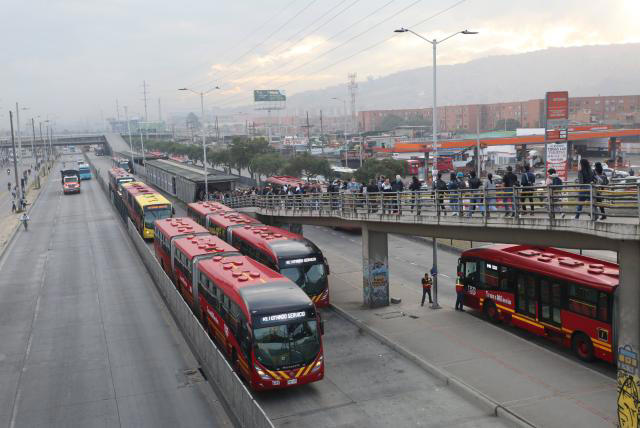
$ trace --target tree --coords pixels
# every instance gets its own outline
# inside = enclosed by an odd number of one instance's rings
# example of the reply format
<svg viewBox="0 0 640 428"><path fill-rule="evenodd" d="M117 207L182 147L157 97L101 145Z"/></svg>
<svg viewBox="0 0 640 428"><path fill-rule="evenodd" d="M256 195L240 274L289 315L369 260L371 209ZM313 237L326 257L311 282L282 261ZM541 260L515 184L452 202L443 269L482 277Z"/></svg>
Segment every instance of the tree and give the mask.
<svg viewBox="0 0 640 428"><path fill-rule="evenodd" d="M255 156L251 161L249 167L250 171L253 171L259 175L272 176L277 174L286 162L284 158L280 154L276 153L266 153Z"/></svg>
<svg viewBox="0 0 640 428"><path fill-rule="evenodd" d="M400 117L395 115L389 115L385 117L384 117L380 124L378 128L379 131L389 131L403 124L404 120Z"/></svg>
<svg viewBox="0 0 640 428"><path fill-rule="evenodd" d="M308 178L318 175L323 175L326 177L331 174L331 168L329 163L326 159L310 155L307 151L301 155L294 158L290 159L283 169L284 174L297 177L304 176Z"/></svg>
<svg viewBox="0 0 640 428"><path fill-rule="evenodd" d="M406 172L406 163L405 161L390 159L369 159L364 162L363 166L356 171L355 176L360 182L367 182L371 179L376 179L381 175L393 179L397 175L405 176Z"/></svg>
<svg viewBox="0 0 640 428"><path fill-rule="evenodd" d="M207 155L207 160L211 165L215 167L217 165L224 167L227 172L230 173L232 164L229 150L225 149L221 150L210 150Z"/></svg>

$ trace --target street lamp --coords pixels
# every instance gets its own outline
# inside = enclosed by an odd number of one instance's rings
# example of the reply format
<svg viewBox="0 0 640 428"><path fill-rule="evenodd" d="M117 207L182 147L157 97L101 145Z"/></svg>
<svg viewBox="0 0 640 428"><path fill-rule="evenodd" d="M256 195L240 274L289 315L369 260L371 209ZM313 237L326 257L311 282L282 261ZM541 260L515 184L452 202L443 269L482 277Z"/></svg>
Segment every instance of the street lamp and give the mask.
<svg viewBox="0 0 640 428"><path fill-rule="evenodd" d="M205 195L205 200L209 200L207 169L206 139L204 125L204 95L221 88L218 86L216 86L204 92L199 92L185 87L177 89L180 91L189 91L194 93L200 95L201 101L201 118L202 122L201 126L202 132L203 159L204 171Z"/></svg>
<svg viewBox="0 0 640 428"><path fill-rule="evenodd" d="M431 44L433 49L433 101L432 124L432 147L434 155L433 160L432 179L437 172L437 161L438 155L437 132L437 117L436 76L436 53L437 45L459 34L470 35L478 34L478 32L466 30L459 31L448 36L443 39L439 40L434 39L430 40L415 32L409 29L403 27L393 31L397 33L404 33L408 32L418 37ZM432 271L434 291L434 301L431 307L434 309L440 308L437 298L437 241L435 237L433 239L433 264ZM428 155L425 149L425 172L428 164Z"/></svg>
<svg viewBox="0 0 640 428"><path fill-rule="evenodd" d="M348 154L347 133L347 117L346 100L342 98L337 97L333 97L330 99L343 102L344 114L344 132L345 154L345 167L348 167Z"/></svg>

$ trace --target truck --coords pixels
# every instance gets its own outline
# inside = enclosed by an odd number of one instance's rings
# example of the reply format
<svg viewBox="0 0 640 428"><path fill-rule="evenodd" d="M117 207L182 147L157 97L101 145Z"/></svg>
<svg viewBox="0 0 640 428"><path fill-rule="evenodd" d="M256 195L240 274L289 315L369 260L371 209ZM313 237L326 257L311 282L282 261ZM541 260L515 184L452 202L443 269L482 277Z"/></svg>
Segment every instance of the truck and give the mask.
<svg viewBox="0 0 640 428"><path fill-rule="evenodd" d="M80 193L80 184L79 171L74 169L66 169L61 171L61 183L63 187L63 194Z"/></svg>

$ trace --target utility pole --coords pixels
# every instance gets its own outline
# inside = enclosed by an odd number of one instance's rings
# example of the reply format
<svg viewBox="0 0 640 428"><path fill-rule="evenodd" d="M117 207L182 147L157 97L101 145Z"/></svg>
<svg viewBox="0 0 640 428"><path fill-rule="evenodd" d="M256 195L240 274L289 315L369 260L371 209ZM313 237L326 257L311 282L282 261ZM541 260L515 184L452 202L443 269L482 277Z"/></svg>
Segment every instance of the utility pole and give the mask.
<svg viewBox="0 0 640 428"><path fill-rule="evenodd" d="M35 124L34 119L33 117L31 121L32 123L32 142L31 146L32 148L32 152L35 157L35 163L36 179L35 184L39 189L40 185L39 180L38 158L37 152L35 148Z"/></svg>
<svg viewBox="0 0 640 428"><path fill-rule="evenodd" d="M18 187L19 180L18 173L17 159L16 152L16 148L14 134L13 120L13 116L11 111L9 111L10 119L11 138L12 142L13 152L14 176L15 180L15 187L17 190L17 194L21 201L22 198L22 192L20 187Z"/></svg>
<svg viewBox="0 0 640 428"><path fill-rule="evenodd" d="M218 117L216 114L215 120L215 124L216 140L216 144L219 144L220 135L218 121Z"/></svg>
<svg viewBox="0 0 640 428"><path fill-rule="evenodd" d="M142 129L140 128L139 127L141 145L142 155L142 165L146 168L145 157L144 145ZM146 169L145 170L146 173Z"/></svg>
<svg viewBox="0 0 640 428"><path fill-rule="evenodd" d="M118 98L116 98L116 113L117 121L121 120L120 119L119 110L119 105Z"/></svg>
<svg viewBox="0 0 640 428"><path fill-rule="evenodd" d="M18 145L19 155L18 155L20 159L20 164L22 164L22 158L21 154L22 152L21 141L22 143L21 136L21 132L19 116L19 106L17 102L16 103L16 115L17 127Z"/></svg>
<svg viewBox="0 0 640 428"><path fill-rule="evenodd" d="M481 159L480 161L481 156L480 151L481 151L480 140L479 128L480 118L478 113L476 116L476 136L477 156L476 161L477 177L480 178L481 176Z"/></svg>
<svg viewBox="0 0 640 428"><path fill-rule="evenodd" d="M130 147L131 157L131 164L132 174L134 171L134 155L132 143L132 138L130 126L130 122L128 116L128 110L127 106L124 106L125 116L125 117L127 124L128 134Z"/></svg>
<svg viewBox="0 0 640 428"><path fill-rule="evenodd" d="M321 109L320 112L320 132L321 148L321 152L323 156L324 154L324 146L325 144L323 132L323 114Z"/></svg>
<svg viewBox="0 0 640 428"><path fill-rule="evenodd" d="M306 125L302 126L307 129L306 130L307 138L307 142L309 153L311 152L310 130L311 125L309 123L309 115L307 110L306 115Z"/></svg>
<svg viewBox="0 0 640 428"><path fill-rule="evenodd" d="M147 81L143 80L143 96L144 102L145 122L149 121L148 120L147 103L147 87L146 82Z"/></svg>

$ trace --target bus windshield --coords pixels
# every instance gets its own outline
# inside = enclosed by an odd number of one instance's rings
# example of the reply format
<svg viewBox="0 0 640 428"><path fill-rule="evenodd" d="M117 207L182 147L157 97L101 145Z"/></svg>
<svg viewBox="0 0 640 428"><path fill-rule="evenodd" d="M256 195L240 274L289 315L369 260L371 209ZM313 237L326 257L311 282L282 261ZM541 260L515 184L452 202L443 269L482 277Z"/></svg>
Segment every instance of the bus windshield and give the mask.
<svg viewBox="0 0 640 428"><path fill-rule="evenodd" d="M171 207L168 205L164 205L160 206L149 206L144 208L144 219L145 227L150 229L154 229L154 221L170 217L172 213Z"/></svg>
<svg viewBox="0 0 640 428"><path fill-rule="evenodd" d="M323 263L316 263L314 264L293 266L289 265L280 269L280 273L284 275L297 284L309 295L317 295L324 291L326 284L326 280L327 276L325 267Z"/></svg>
<svg viewBox="0 0 640 428"><path fill-rule="evenodd" d="M64 182L67 183L76 183L78 182L78 178L75 176L68 176L64 177Z"/></svg>
<svg viewBox="0 0 640 428"><path fill-rule="evenodd" d="M317 329L317 322L313 319L304 321L254 329L255 353L257 360L269 370L278 370L284 367L309 364L316 357L320 349L320 342Z"/></svg>

